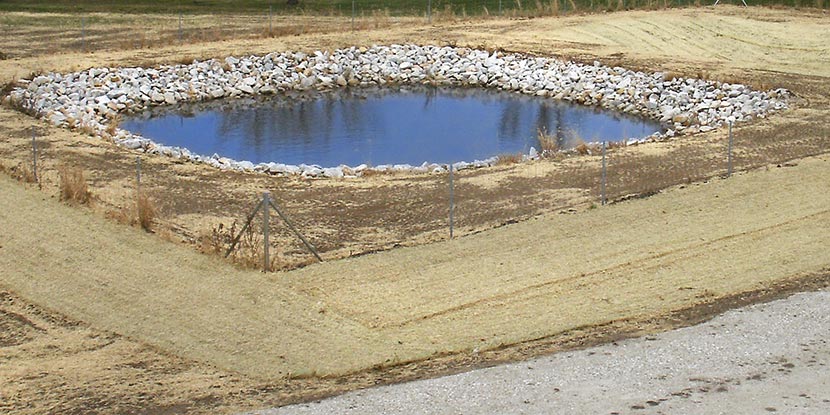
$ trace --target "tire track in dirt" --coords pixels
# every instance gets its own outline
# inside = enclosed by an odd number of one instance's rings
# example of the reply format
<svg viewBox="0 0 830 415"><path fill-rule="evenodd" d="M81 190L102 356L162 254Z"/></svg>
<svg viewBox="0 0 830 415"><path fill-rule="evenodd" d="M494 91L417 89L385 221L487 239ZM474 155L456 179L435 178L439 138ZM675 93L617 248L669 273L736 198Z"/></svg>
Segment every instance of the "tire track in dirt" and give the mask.
<svg viewBox="0 0 830 415"><path fill-rule="evenodd" d="M460 305L425 315L407 319L395 324L396 327L402 327L422 321L463 311L470 308L479 307L501 303L517 303L520 298L524 300L547 295L547 288L558 285L568 284L580 280L584 285L586 281L612 273L618 276L624 274L653 272L659 268L669 266L678 262L691 260L706 255L723 248L727 245L741 243L740 239L750 238L769 237L774 231L799 225L804 226L803 222L809 222L811 226L821 226L827 219L830 210L825 210L820 212L795 219L741 233L729 235L708 241L662 252L621 264L587 273L543 282ZM392 326L391 322L389 325L381 325L376 328L386 328Z"/></svg>
<svg viewBox="0 0 830 415"><path fill-rule="evenodd" d="M432 251L422 264L409 264L403 251L398 257L403 265L395 264L342 281L324 277L307 279L295 289L323 302L367 327L378 328L396 325L464 306L481 300L528 287L591 274L595 271L624 265L635 255L640 256L675 250L689 249L689 240L703 239L708 241L746 232L799 217L775 213L781 211L798 211L809 215L825 208L814 200L798 206L802 197L780 200L765 193L742 192L738 197L752 206L776 205L776 209L763 209L746 216L724 213L733 219L725 226L720 224L721 216L718 212L732 209L727 198L715 198L705 211L692 206L664 205L654 213L652 223L627 215L615 219L610 224L604 220L585 217L586 222L556 221L555 232L549 230L551 225L546 221L518 224L503 231L509 243L488 245L474 237L459 240L442 251ZM487 271L474 278L453 257L465 252L478 252L478 268ZM628 227L636 222L640 232L654 238L637 237ZM391 304L386 301L389 296L398 296L402 292L409 293ZM586 233L584 228L603 228L597 233ZM688 223L698 223L693 229L687 229ZM559 257L546 258L550 251ZM514 259L517 255L524 258L520 263ZM548 248L539 249L540 242Z"/></svg>

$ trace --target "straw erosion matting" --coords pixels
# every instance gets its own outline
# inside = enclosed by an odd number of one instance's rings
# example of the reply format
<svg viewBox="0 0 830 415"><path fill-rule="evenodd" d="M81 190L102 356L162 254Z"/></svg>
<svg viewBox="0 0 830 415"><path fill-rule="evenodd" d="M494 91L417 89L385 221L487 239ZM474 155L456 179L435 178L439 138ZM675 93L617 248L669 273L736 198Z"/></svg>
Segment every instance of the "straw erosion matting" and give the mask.
<svg viewBox="0 0 830 415"><path fill-rule="evenodd" d="M643 70L674 71L683 75L787 88L803 99L786 112L736 128L736 167L761 168L728 181L697 185L645 199L567 216L533 221L495 231L486 247L463 240L344 261L273 276L233 269L212 259L101 220L102 211L133 196L136 153L67 129L55 127L0 106L0 162L7 170L31 160L31 127L37 127L45 189L40 194L0 180L0 284L35 304L75 317L99 339L102 328L128 336L141 347L157 344L164 353L149 357L104 341L54 342L90 349L97 343L108 353L94 353L79 366L77 348L27 345L14 350L15 371L5 371L4 395L17 397L16 412L90 411L94 406L75 395L91 395L102 412L112 412L117 402L131 401L137 412L155 403L206 413L237 396L249 396L255 406L275 405L357 387L462 369L472 364L559 350L522 345L485 353L486 347L554 332L568 326L603 321L613 323L558 334L567 344L578 345L623 333L657 330L650 323L664 311L698 303L706 316L731 306L724 296L759 300L743 291L748 287L779 293L781 281L801 290L803 269L827 267L827 254L814 246L827 246L825 217L827 168L803 157L828 152L830 47L825 40L830 21L818 12L722 7L715 8L619 13L559 18L446 22L430 26L266 39L242 39L135 50L119 50L27 56L0 61L0 79L10 82L36 72L78 72L92 67L151 66L180 62L182 56L203 59L266 54L276 50L313 51L376 43L455 44L568 57ZM143 187L155 195L163 210L163 224L190 239L207 225L243 217L251 209L250 198L265 189L281 195L288 211L329 259L397 243L414 244L446 237L446 181L441 175L385 176L355 180L301 180L225 171L162 157L145 157ZM589 157L461 172L457 177L458 217L467 233L597 200L598 159ZM666 142L628 148L610 159L609 189L613 198L709 179L725 171L726 132L721 129ZM95 200L93 216L56 204L55 166L62 162L84 168ZM275 380L290 371L296 376L329 373L324 368L351 349L359 349L346 366L403 361L440 349L471 351L346 377ZM182 363L208 371L210 387L189 389L175 386L189 379L165 365ZM127 385L162 383L180 393L133 394ZM372 277L419 281L417 287L402 281L373 289ZM234 389L240 379L262 379L263 389ZM429 266L431 260L468 257L470 262ZM374 312L387 292L389 315ZM55 356L60 371L43 364L41 356ZM516 299L516 292L528 294L526 311ZM570 242L584 243L592 231L590 245L579 251ZM668 326L692 321L668 316ZM127 372L123 382L113 381L115 371ZM310 354L323 360L306 366ZM470 238L484 245L487 235Z"/></svg>
<svg viewBox="0 0 830 415"><path fill-rule="evenodd" d="M50 201L46 211L38 194L3 180L0 225L4 229L0 267L18 271L4 277L3 283L23 296L84 321L195 360L262 380L293 376L331 376L414 361L448 353L472 353L609 322L650 318L732 294L819 272L828 267L830 186L827 156L802 160L797 167L757 172L587 212L575 217L559 215L525 222L460 239L316 265L285 273L269 274L241 271L182 247L171 246ZM47 228L52 236L48 241L40 237ZM810 188L797 185L803 181L815 184Z"/></svg>

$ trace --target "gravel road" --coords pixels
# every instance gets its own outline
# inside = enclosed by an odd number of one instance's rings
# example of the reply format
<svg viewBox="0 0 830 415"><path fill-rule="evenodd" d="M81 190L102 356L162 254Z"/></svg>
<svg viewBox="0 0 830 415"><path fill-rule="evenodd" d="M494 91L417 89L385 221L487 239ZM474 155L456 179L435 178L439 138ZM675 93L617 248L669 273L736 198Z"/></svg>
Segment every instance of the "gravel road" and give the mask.
<svg viewBox="0 0 830 415"><path fill-rule="evenodd" d="M703 324L642 338L627 340L579 351L566 352L522 362L481 369L455 375L357 391L321 401L254 412L261 415L292 414L495 414L589 413L594 414L717 414L759 414L763 413L830 414L830 291L797 294L786 299L730 311Z"/></svg>

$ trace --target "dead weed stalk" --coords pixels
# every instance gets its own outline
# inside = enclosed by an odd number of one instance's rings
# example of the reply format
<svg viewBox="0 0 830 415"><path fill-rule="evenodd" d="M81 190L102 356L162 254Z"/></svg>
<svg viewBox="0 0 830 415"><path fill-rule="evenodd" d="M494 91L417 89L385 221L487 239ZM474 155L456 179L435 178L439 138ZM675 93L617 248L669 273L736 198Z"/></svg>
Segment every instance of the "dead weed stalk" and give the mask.
<svg viewBox="0 0 830 415"><path fill-rule="evenodd" d="M242 233L236 246L229 256L231 262L242 266L246 268L256 269L262 267L264 255L264 248L262 235L255 231L254 227L250 226ZM229 227L221 223L211 229L210 233L201 237L199 245L202 252L215 255L225 256L226 252L233 240L241 230L237 221L233 221ZM275 252L271 257L269 266L271 270L278 269L279 263L279 253Z"/></svg>
<svg viewBox="0 0 830 415"><path fill-rule="evenodd" d="M544 128L537 129L537 135L540 148L540 155L543 157L547 157L551 156L556 153L560 150L560 146L559 142L556 137L550 135Z"/></svg>
<svg viewBox="0 0 830 415"><path fill-rule="evenodd" d="M83 204L89 204L92 198L91 193L88 188L83 170L79 168L63 165L58 167L60 196L60 200L72 203Z"/></svg>
<svg viewBox="0 0 830 415"><path fill-rule="evenodd" d="M140 193L137 198L137 222L145 231L150 232L152 231L152 227L158 214L158 211L154 201L145 193Z"/></svg>
<svg viewBox="0 0 830 415"><path fill-rule="evenodd" d="M159 210L156 206L154 199L145 193L142 193L134 199L135 203L128 203L119 209L107 212L106 216L110 219L114 220L119 223L130 226L139 226L144 230L148 232L153 232L153 227L159 214Z"/></svg>
<svg viewBox="0 0 830 415"><path fill-rule="evenodd" d="M34 173L32 167L26 163L22 163L17 166L10 169L9 173L11 177L19 181L26 183L37 183L37 178Z"/></svg>
<svg viewBox="0 0 830 415"><path fill-rule="evenodd" d="M504 153L506 154L501 154L497 156L496 165L511 165L520 163L523 159L523 155L520 153Z"/></svg>

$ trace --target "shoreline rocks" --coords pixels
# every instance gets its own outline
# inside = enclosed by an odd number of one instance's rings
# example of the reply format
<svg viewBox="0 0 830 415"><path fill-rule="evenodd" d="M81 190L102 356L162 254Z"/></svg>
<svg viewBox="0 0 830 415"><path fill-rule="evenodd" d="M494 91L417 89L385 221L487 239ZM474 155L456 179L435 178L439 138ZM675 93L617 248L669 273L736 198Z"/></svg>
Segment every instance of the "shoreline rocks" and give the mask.
<svg viewBox="0 0 830 415"><path fill-rule="evenodd" d="M744 85L683 78L665 79L662 73L648 73L601 65L598 61L588 65L514 53L493 52L466 48L408 45L389 45L315 52L309 55L298 52L275 52L262 56L232 57L154 68L95 68L68 74L52 73L21 81L5 100L57 126L82 129L131 149L208 164L217 168L280 174L298 174L308 177L359 177L365 170L428 172L443 171L447 166L426 162L419 166L402 165L328 167L307 165L291 166L274 162L257 164L214 156L197 155L184 148L165 146L122 129L109 127L120 114L141 112L149 108L220 99L284 93L298 91L356 87L382 87L388 85L421 85L492 88L598 107L660 121L666 130L647 137L631 137L627 143L650 141L718 128L728 122L746 122L787 108L790 93L783 89L755 91ZM496 164L497 157L453 164L454 169L477 168ZM534 149L525 159L539 157Z"/></svg>

